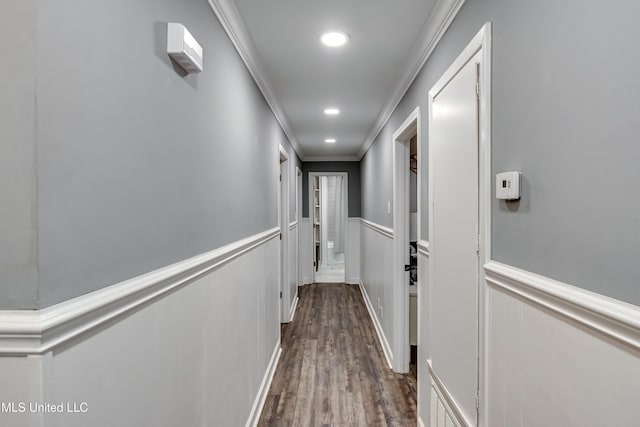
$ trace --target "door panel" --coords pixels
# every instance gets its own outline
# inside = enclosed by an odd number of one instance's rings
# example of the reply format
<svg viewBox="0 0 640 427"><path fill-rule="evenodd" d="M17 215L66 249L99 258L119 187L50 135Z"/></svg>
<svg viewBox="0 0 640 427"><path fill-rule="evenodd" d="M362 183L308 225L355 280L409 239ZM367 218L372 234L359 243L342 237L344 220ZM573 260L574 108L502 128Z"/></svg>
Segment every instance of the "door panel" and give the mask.
<svg viewBox="0 0 640 427"><path fill-rule="evenodd" d="M430 236L431 252L430 258L432 275L430 315L431 333L431 358L434 369L470 421L474 420L476 413L475 402L478 374L477 368L478 332L477 314L478 280L478 110L476 90L476 56L454 76L433 99L429 149L432 185L432 203L431 210L432 232Z"/></svg>

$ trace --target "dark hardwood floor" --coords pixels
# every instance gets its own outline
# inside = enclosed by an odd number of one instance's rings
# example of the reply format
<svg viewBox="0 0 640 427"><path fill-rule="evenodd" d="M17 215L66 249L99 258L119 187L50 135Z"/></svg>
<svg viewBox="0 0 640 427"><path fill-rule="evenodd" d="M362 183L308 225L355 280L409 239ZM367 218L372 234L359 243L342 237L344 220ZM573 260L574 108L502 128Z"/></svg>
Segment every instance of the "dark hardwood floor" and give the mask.
<svg viewBox="0 0 640 427"><path fill-rule="evenodd" d="M293 322L283 327L282 343L283 351L259 422L261 426L416 426L416 380L409 375L396 374L388 367L358 286L339 284L314 284L301 287L299 305Z"/></svg>

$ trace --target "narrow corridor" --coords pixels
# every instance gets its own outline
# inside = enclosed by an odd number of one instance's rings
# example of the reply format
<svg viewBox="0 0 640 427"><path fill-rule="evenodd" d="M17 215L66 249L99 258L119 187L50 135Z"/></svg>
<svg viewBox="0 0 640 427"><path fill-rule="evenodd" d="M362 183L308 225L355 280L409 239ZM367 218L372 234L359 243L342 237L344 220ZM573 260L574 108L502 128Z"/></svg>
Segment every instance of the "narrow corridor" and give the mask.
<svg viewBox="0 0 640 427"><path fill-rule="evenodd" d="M380 426L416 426L416 382L410 375L396 374L388 367L358 286L340 284L315 284L301 287L299 306L293 322L282 328L282 344L283 352L259 422L259 426Z"/></svg>

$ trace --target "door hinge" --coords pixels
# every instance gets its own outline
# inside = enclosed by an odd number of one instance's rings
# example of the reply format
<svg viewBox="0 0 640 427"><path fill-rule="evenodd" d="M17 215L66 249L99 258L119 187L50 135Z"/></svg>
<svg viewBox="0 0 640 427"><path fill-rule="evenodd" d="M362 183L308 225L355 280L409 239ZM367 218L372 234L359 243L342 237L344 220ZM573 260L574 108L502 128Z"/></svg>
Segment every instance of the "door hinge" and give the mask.
<svg viewBox="0 0 640 427"><path fill-rule="evenodd" d="M316 262L314 260L313 264L314 268L316 266Z"/></svg>
<svg viewBox="0 0 640 427"><path fill-rule="evenodd" d="M476 252L478 256L480 253L480 239L481 238L477 237L476 244Z"/></svg>
<svg viewBox="0 0 640 427"><path fill-rule="evenodd" d="M480 404L480 398L478 394L477 394L475 399L476 403L476 409L479 414Z"/></svg>
<svg viewBox="0 0 640 427"><path fill-rule="evenodd" d="M282 176L280 173L279 178L280 183L282 180Z"/></svg>
<svg viewBox="0 0 640 427"><path fill-rule="evenodd" d="M282 300L282 291L280 291L279 295Z"/></svg>
<svg viewBox="0 0 640 427"><path fill-rule="evenodd" d="M282 240L282 233L279 233L279 240Z"/></svg>

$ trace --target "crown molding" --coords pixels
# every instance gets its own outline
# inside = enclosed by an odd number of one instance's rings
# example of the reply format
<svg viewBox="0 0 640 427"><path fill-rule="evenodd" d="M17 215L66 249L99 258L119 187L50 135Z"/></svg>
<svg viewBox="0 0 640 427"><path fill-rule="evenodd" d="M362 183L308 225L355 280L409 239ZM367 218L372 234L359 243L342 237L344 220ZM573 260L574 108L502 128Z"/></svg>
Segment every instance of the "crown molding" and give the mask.
<svg viewBox="0 0 640 427"><path fill-rule="evenodd" d="M253 78L263 95L265 99L297 154L299 158L303 158L304 154L296 138L289 122L281 106L276 99L270 84L267 79L264 65L258 54L254 43L233 1L234 0L207 0L215 14Z"/></svg>
<svg viewBox="0 0 640 427"><path fill-rule="evenodd" d="M358 154L359 161L364 156L386 124L411 85L466 0L440 0L434 8L413 47L404 68L405 71L396 90L383 107L377 119L365 140Z"/></svg>
<svg viewBox="0 0 640 427"><path fill-rule="evenodd" d="M387 122L442 37L466 0L439 0L430 15L412 49L407 62L404 67L405 71L397 88L384 106L366 138L357 156L317 157L313 156L305 157L302 149L295 136L291 126L282 107L277 100L266 77L265 68L258 54L254 43L235 5L233 0L208 0L208 2L253 78L300 159L304 161L360 161Z"/></svg>

